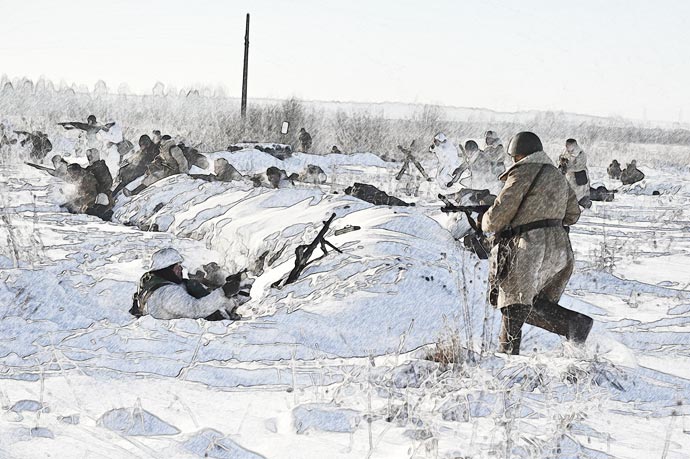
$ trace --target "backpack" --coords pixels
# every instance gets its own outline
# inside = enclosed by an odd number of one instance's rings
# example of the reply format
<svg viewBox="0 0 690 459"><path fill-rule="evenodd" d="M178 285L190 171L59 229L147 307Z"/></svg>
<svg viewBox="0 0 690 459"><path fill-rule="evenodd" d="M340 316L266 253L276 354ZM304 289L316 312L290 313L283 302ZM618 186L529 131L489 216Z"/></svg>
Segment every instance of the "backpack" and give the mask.
<svg viewBox="0 0 690 459"><path fill-rule="evenodd" d="M172 285L172 282L155 275L151 272L147 272L141 277L138 289L133 295L132 300L132 306L129 311L129 313L138 318L142 316L147 301L153 292L166 285Z"/></svg>

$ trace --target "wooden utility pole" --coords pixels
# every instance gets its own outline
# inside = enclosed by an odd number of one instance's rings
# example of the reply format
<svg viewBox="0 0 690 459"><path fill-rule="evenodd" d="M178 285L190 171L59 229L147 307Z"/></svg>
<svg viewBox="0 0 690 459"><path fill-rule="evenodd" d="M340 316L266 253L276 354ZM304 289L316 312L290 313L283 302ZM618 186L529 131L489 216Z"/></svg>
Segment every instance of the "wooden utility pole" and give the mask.
<svg viewBox="0 0 690 459"><path fill-rule="evenodd" d="M248 72L248 65L249 43L249 34L250 14L247 12L246 19L245 44L244 53L243 81L242 86L241 113L241 117L245 118L246 114L247 102L247 94Z"/></svg>

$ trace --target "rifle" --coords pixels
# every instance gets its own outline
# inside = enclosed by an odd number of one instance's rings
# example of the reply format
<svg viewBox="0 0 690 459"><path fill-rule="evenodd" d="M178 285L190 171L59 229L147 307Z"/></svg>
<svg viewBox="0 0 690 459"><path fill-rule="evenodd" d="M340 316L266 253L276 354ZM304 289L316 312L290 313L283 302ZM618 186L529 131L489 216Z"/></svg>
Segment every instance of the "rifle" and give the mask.
<svg viewBox="0 0 690 459"><path fill-rule="evenodd" d="M25 162L25 164L42 171L47 172L52 176L56 176L57 174L56 170L48 167L28 162Z"/></svg>
<svg viewBox="0 0 690 459"><path fill-rule="evenodd" d="M471 213L476 213L480 216L484 214L491 206L487 205L480 205L460 206L452 204L444 195L440 194L438 196L445 205L440 210L445 213L462 212L464 213L471 228L474 234L465 235L465 245L473 250L476 255L481 259L488 259L490 251L487 239L479 224L480 217L476 220L472 218Z"/></svg>
<svg viewBox="0 0 690 459"><path fill-rule="evenodd" d="M295 266L282 284L282 286L295 282L299 277L303 270L308 266L310 258L317 246L320 246L324 254L324 256L328 254L327 246L340 253L342 253L342 251L326 240L325 235L329 229L332 222L336 216L334 212L326 222L325 220L323 227L313 241L307 245L299 245L295 250ZM279 280L272 285L272 287L278 287L281 283L282 280Z"/></svg>

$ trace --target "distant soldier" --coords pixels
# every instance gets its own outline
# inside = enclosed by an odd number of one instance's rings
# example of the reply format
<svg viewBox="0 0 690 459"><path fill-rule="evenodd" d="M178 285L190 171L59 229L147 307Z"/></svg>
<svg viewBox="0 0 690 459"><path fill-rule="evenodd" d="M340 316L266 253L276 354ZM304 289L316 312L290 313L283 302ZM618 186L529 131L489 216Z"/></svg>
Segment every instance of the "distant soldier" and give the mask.
<svg viewBox="0 0 690 459"><path fill-rule="evenodd" d="M35 131L30 133L25 131L13 131L17 134L27 136L19 144L24 147L27 143L31 143L30 159L35 162L43 162L44 157L53 149L52 144L46 134L40 131Z"/></svg>
<svg viewBox="0 0 690 459"><path fill-rule="evenodd" d="M621 180L621 168L619 163L615 158L609 166L608 165L607 171L609 178L617 180Z"/></svg>
<svg viewBox="0 0 690 459"><path fill-rule="evenodd" d="M142 135L139 139L139 150L132 155L122 164L118 173L119 183L113 191L114 196L133 181L142 176L146 173L148 167L158 155L160 150L158 146L154 144L148 135Z"/></svg>
<svg viewBox="0 0 690 459"><path fill-rule="evenodd" d="M208 159L195 148L186 146L184 142L178 142L177 146L178 146L187 160L190 170L193 165L201 169L206 169L209 165Z"/></svg>
<svg viewBox="0 0 690 459"><path fill-rule="evenodd" d="M67 166L67 172L66 177L69 183L74 185L75 189L72 195L72 199L66 204L66 208L72 213L86 213L96 202L98 195L98 183L94 175L76 163L72 163Z"/></svg>
<svg viewBox="0 0 690 459"><path fill-rule="evenodd" d="M317 165L308 164L305 169L302 173L298 175L297 180L304 183L317 184L324 184L327 180L327 176L321 167Z"/></svg>
<svg viewBox="0 0 690 459"><path fill-rule="evenodd" d="M107 131L115 124L114 122L108 123L104 125L98 124L96 117L93 115L89 115L86 123L74 121L75 122L61 122L56 124L63 126L66 130L77 129L85 132L88 134L94 135L101 131Z"/></svg>
<svg viewBox="0 0 690 459"><path fill-rule="evenodd" d="M199 282L206 288L210 290L214 290L221 287L225 284L230 273L226 271L215 262L210 262L203 265L201 270L197 270L195 274L190 274L190 279L193 279Z"/></svg>
<svg viewBox="0 0 690 459"><path fill-rule="evenodd" d="M162 135L160 130L154 130L153 129L151 138L154 144L159 146L162 140Z"/></svg>
<svg viewBox="0 0 690 459"><path fill-rule="evenodd" d="M278 189L279 188L289 188L294 186L292 175L289 178L285 170L273 166L268 168L267 167L266 176L270 187Z"/></svg>
<svg viewBox="0 0 690 459"><path fill-rule="evenodd" d="M332 154L342 154L342 151L335 145L333 145L331 151Z"/></svg>
<svg viewBox="0 0 690 459"><path fill-rule="evenodd" d="M465 163L463 164L453 172L453 179L451 184L457 183L464 172L469 170L470 174L469 178L470 182L469 186L474 189L489 186L495 189L497 184L500 186L497 177L493 175L492 163L487 154L481 150L476 142L472 140L468 140L465 144L464 151Z"/></svg>
<svg viewBox="0 0 690 459"><path fill-rule="evenodd" d="M244 178L240 172L224 158L219 158L214 161L214 175L213 180L227 182L241 180Z"/></svg>
<svg viewBox="0 0 690 459"><path fill-rule="evenodd" d="M68 163L63 159L61 155L54 155L51 159L54 168L54 172L50 173L55 177L60 178L67 181L67 169Z"/></svg>
<svg viewBox="0 0 690 459"><path fill-rule="evenodd" d="M485 133L485 141L486 145L484 149L485 154L491 163L492 172L496 177L505 171L505 151L499 136L497 135L495 131L490 130Z"/></svg>
<svg viewBox="0 0 690 459"><path fill-rule="evenodd" d="M530 132L520 132L510 141L508 152L515 162L500 178L506 183L492 206L481 218L482 230L494 233L495 246L492 252L492 287L491 302L500 308L503 322L499 340L499 352L519 355L523 324L527 323L563 336L577 343L584 343L594 322L590 317L564 308L558 304L574 268L574 256L566 227L578 222L580 212L575 193L544 151L539 137Z"/></svg>
<svg viewBox="0 0 690 459"><path fill-rule="evenodd" d="M639 182L645 178L645 174L638 169L636 165L636 160L632 160L621 173L621 180L624 185L630 185Z"/></svg>
<svg viewBox="0 0 690 459"><path fill-rule="evenodd" d="M113 182L111 173L104 160L100 159L100 152L96 149L88 149L86 154L89 164L86 168L86 170L93 174L98 183L98 192L110 195Z"/></svg>
<svg viewBox="0 0 690 459"><path fill-rule="evenodd" d="M98 150L94 149L89 149L86 153L89 164L85 170L93 175L97 183L97 196L95 202L86 211L87 214L97 216L108 222L112 216L112 207L114 203L111 190L113 183L112 175L105 161L101 159Z"/></svg>
<svg viewBox="0 0 690 459"><path fill-rule="evenodd" d="M309 151L312 145L312 138L310 134L304 129L306 128L301 128L299 133L299 137L298 138L301 145L301 149L305 153Z"/></svg>
<svg viewBox="0 0 690 459"><path fill-rule="evenodd" d="M414 203L407 203L394 196L389 195L383 191L370 184L356 183L351 186L345 188L344 192L347 194L375 205L396 206L414 206Z"/></svg>
<svg viewBox="0 0 690 459"><path fill-rule="evenodd" d="M83 145L83 149L94 148L100 147L97 137L98 133L102 131L107 132L116 123L112 122L103 125L98 123L96 117L93 115L88 115L86 123L74 121L72 122L62 122L57 124L68 130L76 129L82 131L83 137L85 140Z"/></svg>
<svg viewBox="0 0 690 459"><path fill-rule="evenodd" d="M434 138L429 150L434 153L438 161L438 167L436 175L436 181L440 187L445 188L452 186L454 176L453 174L461 164L460 157L457 147L451 142L447 138L444 133L438 133Z"/></svg>
<svg viewBox="0 0 690 459"><path fill-rule="evenodd" d="M149 186L165 178L179 174L187 174L189 171L189 165L181 149L171 140L162 138L158 154L147 168L145 176L141 184L135 190L129 191L126 189L122 191L126 195L133 195L138 193Z"/></svg>
<svg viewBox="0 0 690 459"><path fill-rule="evenodd" d="M586 155L575 139L570 138L566 140L565 151L559 156L559 167L564 174L568 183L575 192L579 205L585 208L591 207L589 178L587 168L587 160Z"/></svg>

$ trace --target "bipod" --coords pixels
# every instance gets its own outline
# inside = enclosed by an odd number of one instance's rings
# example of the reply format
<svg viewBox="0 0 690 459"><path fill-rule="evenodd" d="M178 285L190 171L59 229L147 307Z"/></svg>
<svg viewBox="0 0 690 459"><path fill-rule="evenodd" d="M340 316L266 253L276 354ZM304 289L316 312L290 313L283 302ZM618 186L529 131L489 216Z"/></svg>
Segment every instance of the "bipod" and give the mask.
<svg viewBox="0 0 690 459"><path fill-rule="evenodd" d="M299 245L295 250L295 266L284 281L281 279L272 284L272 287L277 287L295 282L299 277L303 270L311 263L309 259L318 245L324 253L322 257L316 259L315 261L322 258L328 254L327 247L330 247L339 253L344 253L324 238L332 222L336 216L334 212L327 221L323 222L324 226L317 235L315 239L308 245Z"/></svg>
<svg viewBox="0 0 690 459"><path fill-rule="evenodd" d="M399 145L397 147L405 156L404 162L402 167L395 177L396 180L400 180L402 177L408 170L410 166L410 161L415 166L424 178L428 181L432 180L425 171L421 164L412 153L412 149L415 143L414 139L411 143L409 148L406 148Z"/></svg>

